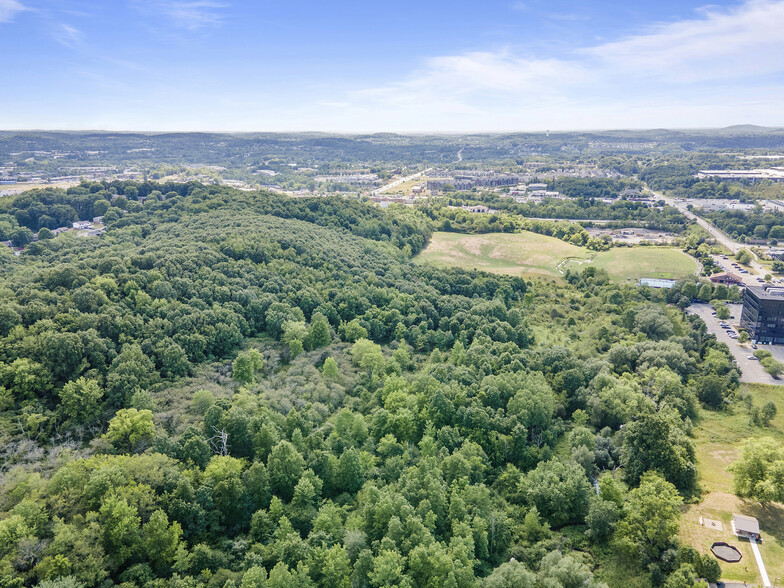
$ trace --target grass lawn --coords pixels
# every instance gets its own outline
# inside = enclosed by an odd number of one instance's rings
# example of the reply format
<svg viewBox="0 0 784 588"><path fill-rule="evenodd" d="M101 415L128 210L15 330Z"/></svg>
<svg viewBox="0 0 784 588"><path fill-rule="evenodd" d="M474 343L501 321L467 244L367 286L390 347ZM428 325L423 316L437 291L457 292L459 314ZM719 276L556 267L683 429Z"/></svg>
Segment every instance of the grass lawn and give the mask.
<svg viewBox="0 0 784 588"><path fill-rule="evenodd" d="M763 505L755 501L740 499L732 493L732 473L726 470L738 457L740 447L746 439L768 437L784 442L784 414L778 413L770 427L763 428L750 424L747 410L742 406L735 406L724 412L703 411L695 429L698 465L701 483L706 492L701 503L685 507L680 530L680 539L704 553L708 553L712 542L721 540L736 546L743 554L743 560L734 564L722 562L723 579L759 583L761 579L749 544L732 536L730 521L733 512L754 516L759 520L763 539L760 550L771 581L778 577L784 578L784 506L777 504ZM781 401L784 387L758 384L743 384L742 391L751 393L757 407L773 399L784 410L784 405ZM721 521L724 529L720 532L699 525L699 516Z"/></svg>
<svg viewBox="0 0 784 588"><path fill-rule="evenodd" d="M562 277L555 267L563 260L572 257L584 260L589 259L591 254L586 248L576 246L554 238L530 232L510 233L467 234L444 232L436 232L428 246L415 260L419 263L430 263L443 266L454 266L512 275L535 274L551 277Z"/></svg>
<svg viewBox="0 0 784 588"><path fill-rule="evenodd" d="M534 275L561 278L561 274L556 267L565 262L563 267L582 268L593 266L607 270L612 280L633 282L640 277L655 277L674 278L694 273L698 267L695 260L678 250L664 247L654 247L614 248L609 251L596 253L586 248L570 244L555 238L531 232L524 231L519 233L492 233L475 235L444 232L435 232L429 245L415 260L419 263L432 263L436 265L460 267L513 275Z"/></svg>
<svg viewBox="0 0 784 588"><path fill-rule="evenodd" d="M17 191L18 194L28 190L51 188L66 188L78 185L78 182L59 182L57 183L26 183L4 184L0 184L0 192L7 190L12 190Z"/></svg>
<svg viewBox="0 0 784 588"><path fill-rule="evenodd" d="M405 182L387 190L384 190L381 194L392 196L396 194L403 195L409 195L412 193L412 189L416 186L426 184L427 178L419 177Z"/></svg>
<svg viewBox="0 0 784 588"><path fill-rule="evenodd" d="M677 278L696 273L698 266L696 260L679 250L673 248L644 246L631 248L621 247L598 253L592 264L598 268L607 270L612 280L617 281L627 280L633 282L640 277L657 278Z"/></svg>

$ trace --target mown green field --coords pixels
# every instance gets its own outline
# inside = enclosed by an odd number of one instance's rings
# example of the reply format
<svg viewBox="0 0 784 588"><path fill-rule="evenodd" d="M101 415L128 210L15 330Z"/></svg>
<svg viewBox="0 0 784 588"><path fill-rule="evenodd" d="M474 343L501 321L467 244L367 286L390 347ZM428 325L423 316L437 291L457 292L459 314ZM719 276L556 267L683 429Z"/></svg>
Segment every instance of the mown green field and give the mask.
<svg viewBox="0 0 784 588"><path fill-rule="evenodd" d="M675 249L660 247L614 248L606 252L595 253L584 247L576 246L554 238L530 232L510 233L493 233L474 235L443 232L436 232L428 246L415 260L419 263L431 263L442 266L452 266L515 275L536 275L548 277L562 277L560 270L593 266L607 270L614 281L633 281L641 277L677 278L697 271L697 264L692 258Z"/></svg>
<svg viewBox="0 0 784 588"><path fill-rule="evenodd" d="M680 539L707 554L713 541L725 541L738 547L744 556L739 563L722 563L722 579L754 584L762 582L748 541L739 540L733 536L730 524L732 512L757 517L763 537L760 551L770 579L784 576L784 508L775 502L765 505L758 502L739 498L733 494L733 475L727 468L738 459L740 447L746 439L770 437L780 442L784 441L784 412L781 400L784 387L758 384L744 384L741 391L751 393L755 405L760 406L771 400L777 404L780 411L768 427L759 427L750 422L748 411L739 403L721 412L702 410L700 419L694 425L700 483L705 492L700 503L685 507L680 527ZM719 531L699 524L700 517L722 521L723 530Z"/></svg>
<svg viewBox="0 0 784 588"><path fill-rule="evenodd" d="M613 280L619 281L626 280L632 281L641 277L656 278L676 278L695 273L698 269L697 262L691 257L679 250L665 247L637 247L631 248L621 247L598 253L592 263L595 267L607 270Z"/></svg>

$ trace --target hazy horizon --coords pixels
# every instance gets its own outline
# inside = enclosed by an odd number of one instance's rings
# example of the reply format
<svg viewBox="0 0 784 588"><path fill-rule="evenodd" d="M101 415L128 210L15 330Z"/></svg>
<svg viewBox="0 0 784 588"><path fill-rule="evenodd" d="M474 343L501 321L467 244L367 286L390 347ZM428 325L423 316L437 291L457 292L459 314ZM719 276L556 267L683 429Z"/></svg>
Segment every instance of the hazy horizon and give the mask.
<svg viewBox="0 0 784 588"><path fill-rule="evenodd" d="M377 132L446 134L666 128L719 128L740 124L784 126L784 0L706 3L693 0L628 3L606 0L588 5L572 0L496 0L478 5L465 1L369 5L348 1L326 5L304 2L279 6L227 0L126 0L112 4L91 0L0 0L0 66L12 82L0 98L0 128L161 132L318 132L347 134Z"/></svg>
<svg viewBox="0 0 784 588"><path fill-rule="evenodd" d="M578 134L601 133L642 133L658 131L675 133L684 132L713 132L734 129L759 129L765 131L784 131L784 126L760 125L739 123L720 127L676 127L602 128L576 128L551 130L525 129L460 131L391 131L387 130L349 131L336 131L312 129L306 129L289 131L249 130L236 131L215 129L196 130L186 129L161 130L147 129L102 129L76 128L72 129L62 128L0 128L1 133L69 133L78 134L85 133L108 134L216 134L239 135L270 134L291 134L336 135L354 136L359 135L384 135L389 134L401 136L457 136L478 135L551 134L555 135L574 133Z"/></svg>

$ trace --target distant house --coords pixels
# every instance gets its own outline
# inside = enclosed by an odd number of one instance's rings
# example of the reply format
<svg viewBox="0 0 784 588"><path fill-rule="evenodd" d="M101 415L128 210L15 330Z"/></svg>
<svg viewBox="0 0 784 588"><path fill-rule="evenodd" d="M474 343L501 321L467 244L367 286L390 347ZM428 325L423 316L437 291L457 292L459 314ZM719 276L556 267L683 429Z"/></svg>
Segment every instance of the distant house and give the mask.
<svg viewBox="0 0 784 588"><path fill-rule="evenodd" d="M481 205L476 205L474 206L464 206L463 208L468 211L472 213L478 213L483 214L495 212L495 211L485 206Z"/></svg>
<svg viewBox="0 0 784 588"><path fill-rule="evenodd" d="M93 218L93 224L102 224L103 220L103 216L98 216Z"/></svg>
<svg viewBox="0 0 784 588"><path fill-rule="evenodd" d="M53 230L52 233L56 236L65 232L72 230L71 228L67 227L60 227Z"/></svg>
<svg viewBox="0 0 784 588"><path fill-rule="evenodd" d="M752 538L758 541L761 537L759 523L756 518L733 513L732 518L732 524L733 532L739 537Z"/></svg>
<svg viewBox="0 0 784 588"><path fill-rule="evenodd" d="M730 286L735 285L744 285L743 281L740 277L730 273L722 272L709 276L710 281L715 284L721 284Z"/></svg>
<svg viewBox="0 0 784 588"><path fill-rule="evenodd" d="M638 198L641 194L639 190L634 188L627 188L620 192L619 196L622 198Z"/></svg>
<svg viewBox="0 0 784 588"><path fill-rule="evenodd" d="M88 221L77 221L72 224L73 229L81 230L85 229L89 229L91 223Z"/></svg>

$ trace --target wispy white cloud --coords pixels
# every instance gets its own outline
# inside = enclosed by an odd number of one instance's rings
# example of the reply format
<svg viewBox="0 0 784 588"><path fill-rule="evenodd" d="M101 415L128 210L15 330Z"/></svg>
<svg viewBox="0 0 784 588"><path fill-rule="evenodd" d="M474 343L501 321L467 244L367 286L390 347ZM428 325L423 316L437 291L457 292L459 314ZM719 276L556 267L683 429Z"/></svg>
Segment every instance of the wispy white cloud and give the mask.
<svg viewBox="0 0 784 588"><path fill-rule="evenodd" d="M752 0L744 4L724 11L711 6L700 10L701 17L674 23L655 25L642 34L586 49L584 54L597 58L604 67L624 73L664 77L671 81L690 82L725 78L730 75L746 77L780 72L784 70L784 2L777 0Z"/></svg>
<svg viewBox="0 0 784 588"><path fill-rule="evenodd" d="M59 43L70 48L75 48L83 44L84 36L81 30L66 23L58 23L53 33L53 38Z"/></svg>
<svg viewBox="0 0 784 588"><path fill-rule="evenodd" d="M0 23L5 23L12 22L16 14L30 9L17 0L0 0Z"/></svg>
<svg viewBox="0 0 784 588"><path fill-rule="evenodd" d="M781 107L784 88L784 0L751 0L728 9L704 8L692 18L672 23L656 24L638 34L602 44L578 49L558 59L517 54L514 48L432 57L405 79L352 93L347 108L334 107L335 120L355 121L359 127L367 128L365 117L378 119L377 126L410 130L422 125L438 130L585 127L720 124L723 117L732 122L771 117L770 124L784 123Z"/></svg>
<svg viewBox="0 0 784 588"><path fill-rule="evenodd" d="M134 0L134 4L143 12L149 14L159 14L165 16L176 27L190 31L194 31L218 25L222 22L224 9L228 8L228 4L211 0Z"/></svg>

